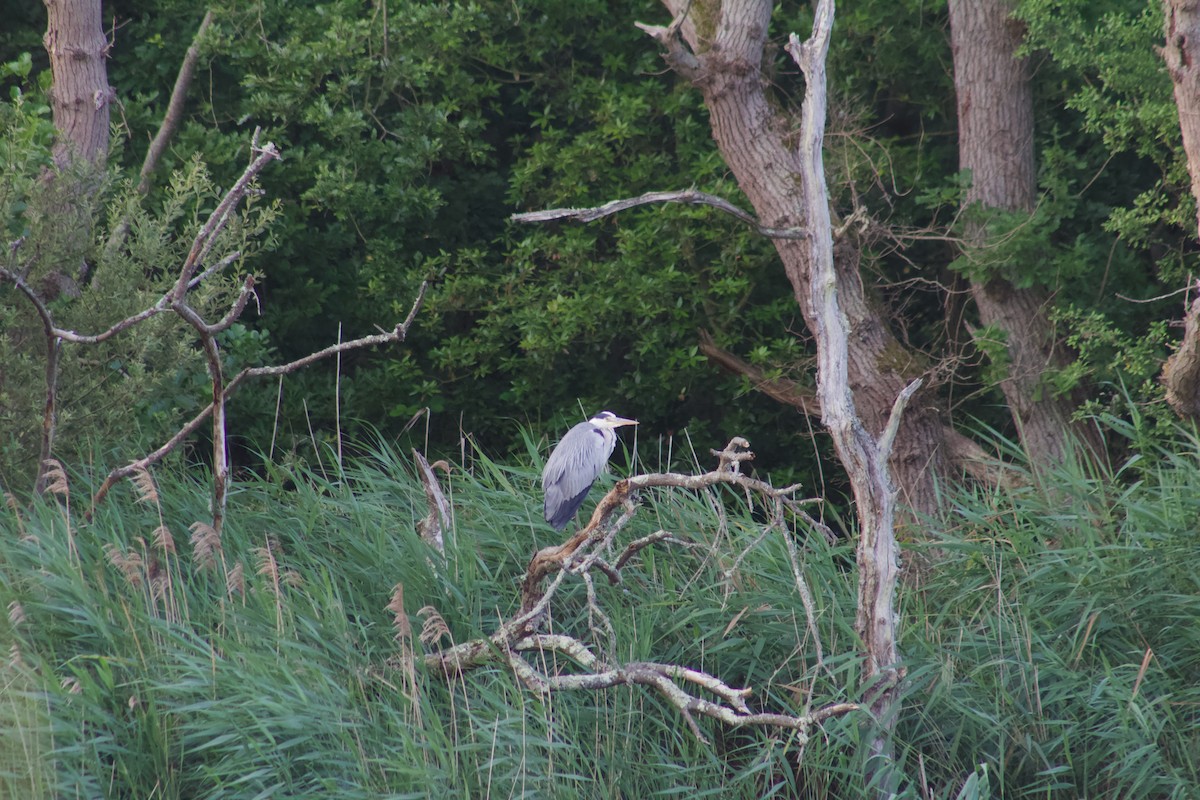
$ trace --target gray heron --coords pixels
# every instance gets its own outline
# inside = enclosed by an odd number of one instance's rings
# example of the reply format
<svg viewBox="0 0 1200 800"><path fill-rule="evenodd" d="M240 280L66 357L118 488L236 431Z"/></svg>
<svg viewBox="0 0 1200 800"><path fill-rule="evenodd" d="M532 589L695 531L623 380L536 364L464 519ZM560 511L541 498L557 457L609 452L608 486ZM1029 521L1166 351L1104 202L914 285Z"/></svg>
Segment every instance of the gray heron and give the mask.
<svg viewBox="0 0 1200 800"><path fill-rule="evenodd" d="M561 531L576 514L612 453L616 443L615 428L638 424L636 420L622 418L608 411L601 411L586 422L579 423L570 429L554 448L543 471L542 482L545 495L544 512L545 518L555 530Z"/></svg>

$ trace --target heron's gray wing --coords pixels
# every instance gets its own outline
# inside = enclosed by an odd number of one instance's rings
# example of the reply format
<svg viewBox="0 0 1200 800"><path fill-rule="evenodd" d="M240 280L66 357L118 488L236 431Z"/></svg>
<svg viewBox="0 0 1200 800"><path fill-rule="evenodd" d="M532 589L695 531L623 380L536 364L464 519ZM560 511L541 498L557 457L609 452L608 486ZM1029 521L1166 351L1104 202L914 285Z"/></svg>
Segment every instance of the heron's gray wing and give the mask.
<svg viewBox="0 0 1200 800"><path fill-rule="evenodd" d="M547 520L557 530L562 530L578 510L611 454L615 443L615 437L609 431L599 431L587 422L574 426L556 446L547 462L543 475L542 482L545 493L544 513Z"/></svg>

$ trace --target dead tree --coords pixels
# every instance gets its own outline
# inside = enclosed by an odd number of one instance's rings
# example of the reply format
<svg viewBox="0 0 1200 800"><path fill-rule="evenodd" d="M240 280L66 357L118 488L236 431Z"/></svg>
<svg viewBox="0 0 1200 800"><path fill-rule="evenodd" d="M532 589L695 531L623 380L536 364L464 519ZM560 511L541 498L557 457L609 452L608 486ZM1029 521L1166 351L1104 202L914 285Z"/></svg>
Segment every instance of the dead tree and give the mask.
<svg viewBox="0 0 1200 800"><path fill-rule="evenodd" d="M336 354L369 346L404 342L423 300L426 285L422 285L407 317L388 331L336 344L283 365L246 368L230 379L224 372L217 336L238 321L254 293L254 278L248 275L228 311L219 320L207 321L191 302L189 295L198 285L229 268L241 258L241 252L214 253L221 233L232 219L240 203L253 189L256 176L271 162L279 158L279 151L270 143L260 146L255 142L251 162L227 192L195 236L186 258L177 269L173 285L152 305L117 322L97 334L84 334L58 327L47 304L18 272L0 267L0 280L11 282L33 306L42 323L46 350L45 399L38 471L35 487L39 493L45 486L55 447L58 394L58 361L64 344L93 346L130 330L147 320L165 313L174 313L192 329L203 350L211 388L211 402L157 449L110 472L92 498L93 511L118 481L142 472L175 450L210 418L212 431L213 509L212 532L219 537L224 521L230 471L226 419L227 401L247 378L284 375Z"/></svg>
<svg viewBox="0 0 1200 800"><path fill-rule="evenodd" d="M833 0L818 0L811 36L803 42L793 33L786 49L806 77L798 142L789 145L765 95L760 65L773 4L765 0L728 0L704 5L704 33L689 0L663 0L676 16L669 26L637 25L665 48L667 64L703 91L718 145L746 194L769 224L749 220L754 227L775 229L773 237L817 348L817 393L822 417L853 490L857 520L858 610L856 624L863 648L863 684L869 687L869 708L878 725L871 741L873 783L886 794L896 786L890 738L895 723L899 686L904 676L896 643L897 617L894 601L899 569L895 530L898 494L891 467L911 468L913 452L897 461L892 458L907 404L923 382L918 379L903 383L872 371L881 363L866 353L892 338L880 326L863 323L870 317L856 275L851 276L848 265L835 263L836 239L822 158L827 102L825 63L833 24ZM929 413L920 413L918 428L908 427L904 448L924 448L924 480L930 480L947 455L931 445L944 428ZM857 409L852 383L871 406L874 432L867 428ZM573 558L574 539L563 545L564 558ZM905 488L916 487L922 481L907 472ZM658 200L698 202L668 193ZM847 299L854 310L853 324L845 306ZM885 392L890 410L878 407ZM526 578L526 584L539 578L533 571ZM516 215L518 221L532 221L529 215ZM600 207L611 210L626 200Z"/></svg>

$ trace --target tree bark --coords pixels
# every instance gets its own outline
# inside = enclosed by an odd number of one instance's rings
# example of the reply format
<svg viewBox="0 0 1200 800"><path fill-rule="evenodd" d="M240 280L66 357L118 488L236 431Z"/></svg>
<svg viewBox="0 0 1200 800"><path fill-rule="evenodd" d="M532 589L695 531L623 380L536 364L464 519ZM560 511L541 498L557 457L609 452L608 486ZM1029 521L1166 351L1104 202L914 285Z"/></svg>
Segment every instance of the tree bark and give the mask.
<svg viewBox="0 0 1200 800"><path fill-rule="evenodd" d="M667 48L666 59L673 69L701 91L708 108L713 135L723 157L765 227L788 230L804 224L806 200L800 176L802 154L795 151L791 117L766 95L769 82L763 72L763 54L772 7L768 0L733 0L701 2L662 0L678 21L669 28L642 27ZM925 369L923 363L896 340L877 309L869 302L859 272L860 254L851 232L834 239L834 259L839 303L849 325L850 339L846 365L857 411L870 435L877 436L883 431L896 396ZM934 403L920 393L904 415L890 460L890 468L900 493L900 501L913 515L935 515L939 504L936 489L937 480L957 479L946 456L942 421ZM817 330L819 310L813 303L811 284L812 264L809 241L777 238L773 240L809 330Z"/></svg>
<svg viewBox="0 0 1200 800"><path fill-rule="evenodd" d="M44 0L48 14L48 24L43 43L49 55L53 82L49 93L54 125L60 134L54 152L57 165L65 168L73 159L80 158L94 164L103 164L108 151L110 108L114 93L107 80L106 61L109 45L104 32L100 0Z"/></svg>
<svg viewBox="0 0 1200 800"><path fill-rule="evenodd" d="M1172 81L1193 196L1198 199L1197 215L1198 231L1200 231L1200 3L1195 0L1163 0L1165 44L1162 51Z"/></svg>
<svg viewBox="0 0 1200 800"><path fill-rule="evenodd" d="M805 84L798 139L788 140L788 119L766 98L762 59L773 3L769 0L732 0L704 2L692 14L694 0L663 0L676 16L670 28L640 26L667 47L667 60L676 71L701 89L709 111L713 134L725 160L766 227L806 230L805 239L773 239L817 349L817 386L822 418L852 487L858 530L856 561L859 573L856 629L863 647L862 679L876 726L869 739L868 782L884 796L891 796L897 784L891 740L904 672L897 653L895 593L899 570L894 529L898 496L891 469L911 480L909 503L926 502L935 509L933 458L945 463L936 416L927 407L908 417L902 412L922 382L904 378L913 363L866 301L858 273L858 249L845 237L835 237L823 162L823 145L827 97L825 64L833 22L833 0L819 0L815 7L812 37L803 43L792 33L787 50L804 74ZM915 420L904 435L914 454L925 457L915 471L909 459L890 457L904 420ZM917 495L927 481L930 493Z"/></svg>
<svg viewBox="0 0 1200 800"><path fill-rule="evenodd" d="M1163 0L1165 28L1165 43L1162 53L1172 80L1192 192L1197 202L1197 222L1200 235L1200 3L1195 0ZM1195 300L1188 306L1184 319L1184 331L1181 345L1164 366L1161 378L1166 390L1166 398L1176 413L1185 418L1200 418L1200 300Z"/></svg>
<svg viewBox="0 0 1200 800"><path fill-rule="evenodd" d="M950 0L949 9L958 115L960 168L971 171L973 180L963 204L1033 213L1036 198L1032 88L1027 60L1015 56L1024 34L1020 24L1010 16L1014 5L1010 0ZM1078 399L1069 395L1054 396L1042 377L1046 371L1067 366L1070 355L1060 343L1046 314L1051 294L1044 287L1017 287L1001 276L985 280L971 280L971 293L983 324L1004 332L1009 365L1001 386L1024 448L1034 466L1059 463L1082 443L1098 454L1101 444L1092 427L1071 422ZM968 227L964 251L968 257L989 247L987 227L978 222Z"/></svg>
<svg viewBox="0 0 1200 800"><path fill-rule="evenodd" d="M850 480L858 525L856 564L859 572L855 629L863 645L862 683L867 690L876 727L869 740L868 783L883 797L893 797L898 788L892 740L899 704L899 686L905 673L898 654L895 594L899 573L898 550L894 531L897 493L888 464L906 406L923 381L918 378L897 392L878 436L867 431L858 412L850 378L852 321L843 311L841 297L844 283L838 275L829 197L822 153L827 104L826 60L833 21L833 0L819 0L815 8L812 37L802 44L793 32L786 49L804 73L805 85L798 154L803 223L810 235L806 243L807 279L813 318L810 324L817 347L817 386L822 408L822 418ZM766 18L770 16L770 3L766 3Z"/></svg>
<svg viewBox="0 0 1200 800"><path fill-rule="evenodd" d="M1180 344L1176 351L1164 364L1161 377L1165 390L1165 398L1176 414L1185 419L1200 419L1200 298L1195 298L1186 308L1183 322L1184 330ZM1200 281L1194 288L1200 290Z"/></svg>

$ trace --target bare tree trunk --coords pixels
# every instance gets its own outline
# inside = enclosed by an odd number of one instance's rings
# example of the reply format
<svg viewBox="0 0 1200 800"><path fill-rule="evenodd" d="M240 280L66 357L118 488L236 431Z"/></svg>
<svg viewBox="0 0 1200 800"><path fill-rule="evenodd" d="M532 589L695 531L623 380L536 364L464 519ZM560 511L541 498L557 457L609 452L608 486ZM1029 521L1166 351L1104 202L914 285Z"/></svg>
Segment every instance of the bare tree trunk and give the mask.
<svg viewBox="0 0 1200 800"><path fill-rule="evenodd" d="M669 28L643 27L667 48L666 59L675 71L701 90L708 108L713 134L724 159L764 225L778 230L804 225L806 198L800 181L802 155L795 150L790 117L765 94L768 82L762 72L763 53L772 6L768 0L728 0L701 4L682 0L662 0L678 21ZM896 396L924 370L923 363L898 342L877 309L868 301L859 272L859 250L850 233L835 237L833 248L839 303L850 327L850 344L846 355L849 380L858 412L868 432L877 437L884 428ZM936 481L955 479L943 438L944 425L934 404L917 397L904 416L889 463L904 506L917 514L936 514L938 507ZM818 329L820 311L813 303L811 247L807 240L775 238L774 242L809 330Z"/></svg>
<svg viewBox="0 0 1200 800"><path fill-rule="evenodd" d="M1173 82L1174 92L1193 196L1197 199L1198 229L1200 233L1200 60L1200 4L1195 0L1163 0L1165 23L1165 45L1162 52ZM1167 400L1178 415L1187 418L1200 418L1200 299L1191 302L1184 317L1184 331L1181 346L1164 366L1161 378L1166 390Z"/></svg>
<svg viewBox="0 0 1200 800"><path fill-rule="evenodd" d="M892 797L899 787L891 739L899 707L898 688L904 674L897 648L897 613L894 601L899 572L897 545L894 532L897 494L887 462L902 420L905 406L922 384L919 378L896 393L879 436L868 433L859 414L850 374L853 321L843 314L841 296L845 282L836 273L833 229L823 161L823 141L827 107L826 60L833 21L833 0L819 0L815 11L812 37L802 45L793 32L787 49L804 74L806 84L799 143L800 185L803 196L803 221L810 234L806 242L810 298L815 324L812 328L818 352L818 387L823 419L851 482L859 531L856 559L858 582L856 629L864 647L863 684L869 688L870 706L877 728L869 743L868 782L883 797Z"/></svg>
<svg viewBox="0 0 1200 800"><path fill-rule="evenodd" d="M64 233L65 252L81 256L86 246L92 211L89 200L98 185L95 179L96 169L103 168L109 144L109 106L114 94L107 81L106 62L108 43L103 31L100 0L44 0L47 11L47 29L43 39L51 65L52 82L49 97L57 138L52 152L58 172L46 171L43 184L48 187L62 180L66 169L81 162L91 168L72 173L72 183L54 186L64 190L54 208L55 223ZM46 394L35 492L42 493L47 486L47 473L57 431L57 391L60 345L47 328ZM52 298L57 294L78 295L78 281L87 271L81 257L79 262L39 264L39 284L54 290L42 292ZM40 305L42 300L31 293L30 298ZM48 327L48 315L42 319Z"/></svg>
<svg viewBox="0 0 1200 800"><path fill-rule="evenodd" d="M914 363L896 364L904 351L865 300L858 273L858 249L835 234L822 161L827 97L825 64L833 21L833 0L818 0L811 38L802 44L793 33L787 49L806 77L798 143L787 143L788 120L765 96L762 57L773 4L770 0L732 0L704 4L701 14L691 16L692 0L663 0L676 16L670 28L640 26L667 47L669 64L703 91L715 138L730 169L768 228L804 228L807 237L774 240L816 346L821 414L852 486L859 535L857 551L859 586L856 629L863 645L863 680L877 727L870 738L869 783L884 797L897 788L891 740L903 671L897 651L894 597L899 572L894 527L898 495L890 469L910 480L908 500L934 510L933 476L946 464L940 422L929 408L906 417L902 411L922 382L905 380ZM901 436L906 440L906 455L921 459L920 464L890 457Z"/></svg>
<svg viewBox="0 0 1200 800"><path fill-rule="evenodd" d="M1200 3L1195 0L1163 0L1165 24L1165 43L1162 53L1172 80L1193 196L1200 199L1200 61ZM1200 206L1197 207L1197 221L1200 228Z"/></svg>
<svg viewBox="0 0 1200 800"><path fill-rule="evenodd" d="M100 0L44 0L49 15L44 44L49 55L53 80L50 96L54 124L60 135L55 148L55 160L61 168L76 157L97 164L103 164L108 150L110 106L115 94L107 81L106 61L109 43L104 33Z"/></svg>
<svg viewBox="0 0 1200 800"><path fill-rule="evenodd" d="M1011 0L951 0L949 7L958 116L960 167L971 171L973 182L964 202L1007 211L1033 212L1036 196L1032 89L1026 60L1015 57L1023 35L1021 25L1010 17L1014 4ZM1008 373L1001 385L1024 447L1034 465L1060 463L1079 441L1099 454L1101 445L1092 428L1070 421L1077 402L1071 396L1054 396L1041 377L1048 370L1066 366L1070 360L1045 313L1051 297L1043 287L1017 287L1001 276L984 281L971 280L971 292L983 324L1003 331L1009 360ZM967 255L984 252L989 245L986 227L977 223L967 234Z"/></svg>

